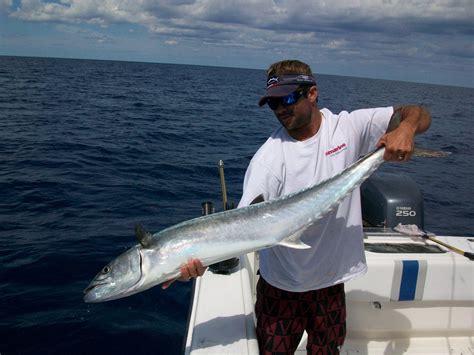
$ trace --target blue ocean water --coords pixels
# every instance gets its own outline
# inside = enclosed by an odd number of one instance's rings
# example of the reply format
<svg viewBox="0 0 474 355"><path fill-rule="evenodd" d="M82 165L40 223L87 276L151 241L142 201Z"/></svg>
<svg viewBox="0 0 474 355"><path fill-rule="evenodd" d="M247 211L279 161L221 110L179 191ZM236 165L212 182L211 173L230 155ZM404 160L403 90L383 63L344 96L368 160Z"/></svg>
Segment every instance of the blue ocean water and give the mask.
<svg viewBox="0 0 474 355"><path fill-rule="evenodd" d="M135 243L133 227L140 222L150 231L157 231L171 225L200 215L202 201L213 201L217 209L222 208L217 164L219 159L225 160L227 185L230 200L238 202L246 166L254 153L278 124L268 108L259 108L256 103L263 90L266 73L258 70L160 64L36 58L0 57L0 354L181 354L191 291L191 283L176 283L165 292L158 287L124 299L98 304L84 304L81 293L95 274L109 261ZM432 111L433 123L429 132L417 138L418 145L453 152L445 159L416 159L404 164L386 164L380 169L407 174L417 181L425 197L425 228L440 235L474 235L473 188L474 159L473 106L474 89L347 77L319 75L320 106L336 111L404 103L424 104Z"/></svg>

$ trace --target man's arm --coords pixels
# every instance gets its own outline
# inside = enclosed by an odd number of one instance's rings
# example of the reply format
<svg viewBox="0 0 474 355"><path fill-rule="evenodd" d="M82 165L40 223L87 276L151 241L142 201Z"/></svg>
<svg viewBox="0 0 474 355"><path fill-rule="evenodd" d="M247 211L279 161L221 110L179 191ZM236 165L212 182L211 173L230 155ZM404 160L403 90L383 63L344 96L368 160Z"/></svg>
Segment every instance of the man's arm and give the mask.
<svg viewBox="0 0 474 355"><path fill-rule="evenodd" d="M431 121L431 115L426 109L420 106L411 105L396 108L392 116L400 115L400 122L394 129L388 132L381 137L377 145L379 147L383 145L386 149L384 156L384 160L401 161L405 161L409 160L413 153L414 149L414 145L415 135L425 132L430 127Z"/></svg>

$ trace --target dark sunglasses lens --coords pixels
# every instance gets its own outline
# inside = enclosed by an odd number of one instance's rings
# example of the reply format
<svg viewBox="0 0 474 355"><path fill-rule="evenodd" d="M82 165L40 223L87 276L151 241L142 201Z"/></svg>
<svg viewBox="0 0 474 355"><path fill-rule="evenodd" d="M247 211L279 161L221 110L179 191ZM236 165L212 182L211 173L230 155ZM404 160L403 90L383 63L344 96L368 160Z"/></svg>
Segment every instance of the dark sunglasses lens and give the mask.
<svg viewBox="0 0 474 355"><path fill-rule="evenodd" d="M283 106L288 106L294 104L298 100L299 96L296 92L295 92L281 98L281 103L282 101Z"/></svg>
<svg viewBox="0 0 474 355"><path fill-rule="evenodd" d="M271 110L276 110L278 108L280 101L280 99L269 99L268 98L267 103Z"/></svg>
<svg viewBox="0 0 474 355"><path fill-rule="evenodd" d="M286 96L278 98L271 98L267 100L267 104L272 110L276 110L280 104L285 107L288 106L295 104L298 100L303 94L301 91L299 92L294 92Z"/></svg>

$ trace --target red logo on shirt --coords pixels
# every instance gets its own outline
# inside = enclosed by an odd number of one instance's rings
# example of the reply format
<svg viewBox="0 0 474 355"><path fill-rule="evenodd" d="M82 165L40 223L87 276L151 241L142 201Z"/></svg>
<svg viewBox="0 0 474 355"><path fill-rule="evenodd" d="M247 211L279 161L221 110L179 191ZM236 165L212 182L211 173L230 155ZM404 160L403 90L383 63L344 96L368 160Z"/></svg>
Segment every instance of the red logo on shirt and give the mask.
<svg viewBox="0 0 474 355"><path fill-rule="evenodd" d="M346 143L342 143L342 144L330 150L326 151L325 155L327 156L336 154L343 150L345 150L347 147Z"/></svg>

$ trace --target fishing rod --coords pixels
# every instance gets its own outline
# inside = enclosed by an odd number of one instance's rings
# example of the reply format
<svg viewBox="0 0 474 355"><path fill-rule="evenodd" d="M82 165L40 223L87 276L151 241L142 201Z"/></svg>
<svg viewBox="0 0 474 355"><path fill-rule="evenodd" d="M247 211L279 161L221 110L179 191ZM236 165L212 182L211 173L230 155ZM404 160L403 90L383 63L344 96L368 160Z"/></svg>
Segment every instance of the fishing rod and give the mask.
<svg viewBox="0 0 474 355"><path fill-rule="evenodd" d="M227 195L226 185L225 181L224 168L224 162L223 160L219 160L218 164L219 170L220 182L222 195L223 203L223 208L224 210L228 210L229 209Z"/></svg>
<svg viewBox="0 0 474 355"><path fill-rule="evenodd" d="M406 235L411 236L415 236L430 240L431 241L441 245L452 251L469 259L474 261L474 253L462 250L439 240L435 238L430 234L423 230L422 230L415 225L414 224L406 225L400 223L392 229Z"/></svg>
<svg viewBox="0 0 474 355"><path fill-rule="evenodd" d="M219 160L218 165L220 182L223 204L223 209L224 211L229 209L225 179L224 170L224 162L223 160ZM213 207L212 202L205 202L203 203L202 204L202 215L207 215L215 212Z"/></svg>

